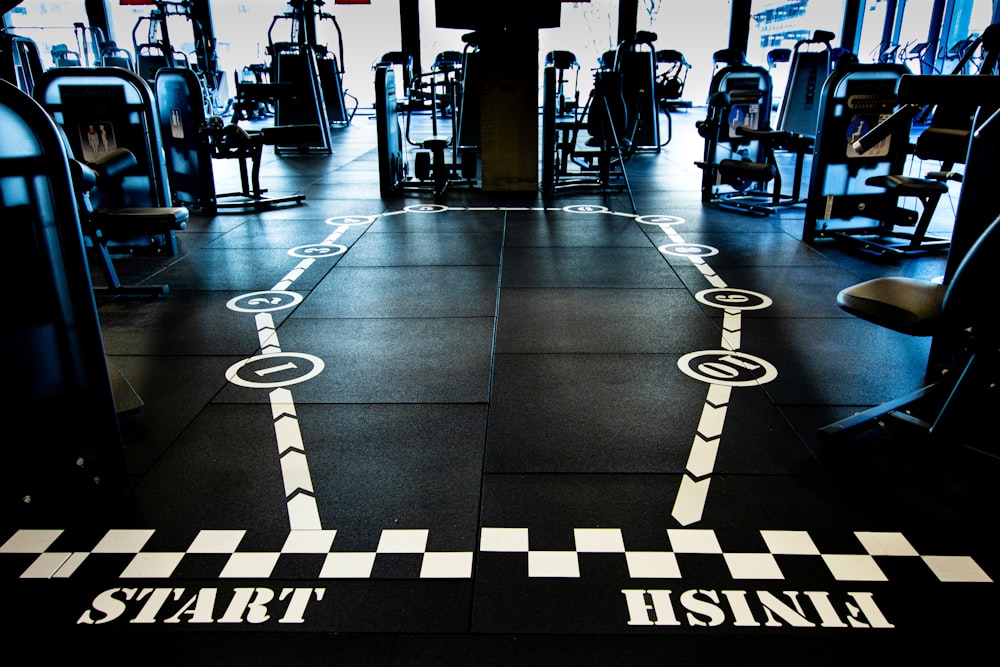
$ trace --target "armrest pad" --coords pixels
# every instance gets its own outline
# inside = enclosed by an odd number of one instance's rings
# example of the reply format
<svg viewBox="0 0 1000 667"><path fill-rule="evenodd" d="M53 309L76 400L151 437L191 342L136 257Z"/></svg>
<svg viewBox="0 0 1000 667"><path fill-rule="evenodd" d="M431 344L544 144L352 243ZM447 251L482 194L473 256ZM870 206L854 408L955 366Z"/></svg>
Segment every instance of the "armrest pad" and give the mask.
<svg viewBox="0 0 1000 667"><path fill-rule="evenodd" d="M95 187L98 181L98 173L88 165L80 161L70 158L69 163L70 172L74 188L79 193L86 192Z"/></svg>
<svg viewBox="0 0 1000 667"><path fill-rule="evenodd" d="M132 152L124 148L117 148L98 158L89 164L97 173L99 182L103 183L120 181L124 174L137 166L137 160Z"/></svg>
<svg viewBox="0 0 1000 667"><path fill-rule="evenodd" d="M737 134L752 140L765 141L772 143L774 145L779 145L789 141L791 137L790 133L786 131L780 131L768 129L753 129L745 127L739 127L736 131Z"/></svg>

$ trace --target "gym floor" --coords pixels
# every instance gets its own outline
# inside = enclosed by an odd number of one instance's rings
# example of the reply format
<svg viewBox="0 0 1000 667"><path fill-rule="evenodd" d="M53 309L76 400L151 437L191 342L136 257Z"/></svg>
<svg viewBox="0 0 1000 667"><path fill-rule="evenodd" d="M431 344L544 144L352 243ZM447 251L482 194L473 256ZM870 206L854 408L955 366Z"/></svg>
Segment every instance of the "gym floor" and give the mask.
<svg viewBox="0 0 1000 667"><path fill-rule="evenodd" d="M932 278L944 274L944 255L873 261L841 246L803 244L801 206L761 218L707 207L700 202L701 108L673 113L673 139L658 152L638 153L627 164L638 216L624 193L572 192L543 203L538 196L453 188L439 205L418 192L383 199L379 192L375 121L361 113L335 134L333 155L265 156L261 181L274 195L305 193L305 205L253 214L193 215L173 257L117 257L123 282L169 283L166 297L99 299L99 313L109 361L143 399L143 410L121 418L131 485L124 498L106 511L66 512L36 525L5 525L0 544L8 651L43 659L61 651L109 662L275 664L607 664L639 659L678 664L831 664L925 657L933 650L993 650L1000 567L995 531L997 461L978 427L951 442L932 442L913 429L890 426L843 442L819 442L818 427L915 389L923 381L931 341L885 331L842 312L834 302L838 289L882 274ZM239 189L235 163L215 162L219 191ZM933 231L948 234L954 201L943 201Z"/></svg>

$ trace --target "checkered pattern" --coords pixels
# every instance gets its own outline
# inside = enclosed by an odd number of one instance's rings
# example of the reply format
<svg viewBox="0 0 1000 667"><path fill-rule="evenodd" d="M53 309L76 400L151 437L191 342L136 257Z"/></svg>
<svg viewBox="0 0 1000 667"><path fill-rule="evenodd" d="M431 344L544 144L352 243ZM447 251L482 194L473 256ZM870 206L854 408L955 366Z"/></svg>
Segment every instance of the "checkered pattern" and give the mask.
<svg viewBox="0 0 1000 667"><path fill-rule="evenodd" d="M428 530L384 530L375 552L331 552L336 530L291 531L280 552L242 552L237 550L247 531L241 530L202 530L183 552L151 552L142 550L153 534L154 530L109 530L90 552L57 552L48 550L63 533L59 530L20 530L0 548L0 554L38 554L33 563L21 574L21 578L67 578L78 570L85 560L105 554L129 554L133 556L119 576L123 579L166 579L171 577L186 555L217 554L228 555L225 565L211 576L221 579L270 578L282 556L296 554L320 554L325 556L318 579L339 578L362 579L370 578L377 556L384 554L418 554L422 559L419 577L423 579L450 578L471 578L473 552L432 552L426 550Z"/></svg>
<svg viewBox="0 0 1000 667"><path fill-rule="evenodd" d="M990 583L993 579L969 556L921 555L900 532L855 532L860 553L822 554L807 531L760 531L767 552L724 552L713 529L667 529L670 551L631 551L626 549L620 528L575 528L575 549L563 551L531 550L528 528L484 527L481 534L480 553L526 554L528 578L580 578L580 554L621 554L633 579L683 579L678 555L700 555L722 559L733 580L785 580L778 557L796 556L821 559L836 582L883 582L889 579L878 563L885 558L918 558L940 582ZM428 530L383 530L375 552L333 552L336 530L291 531L279 552L239 552L246 530L202 530L183 552L143 552L154 530L109 530L89 552L48 551L62 534L60 530L20 530L0 547L0 554L35 554L35 560L19 575L23 579L70 578L87 559L107 554L123 554L133 556L118 576L123 579L169 579L187 555L228 554L225 564L212 578L269 579L282 556L294 554L325 555L317 579L370 579L378 556L386 554L409 554L421 557L420 579L471 579L474 552L427 552Z"/></svg>
<svg viewBox="0 0 1000 667"><path fill-rule="evenodd" d="M835 580L849 582L888 581L887 577L876 561L882 557L918 557L941 582L992 582L990 578L971 557L959 556L926 556L919 554L901 533L855 532L862 554L822 554L806 531L760 531L768 550L762 553L724 552L714 531L703 529L670 529L666 531L672 549L661 551L630 551L626 549L619 528L575 529L575 551L539 551L528 548L528 529L504 528L483 528L480 548L482 552L526 553L528 560L528 577L580 578L579 555L590 553L616 553L624 556L631 577L647 579L679 579L683 577L677 555L697 554L722 558L733 580L785 580L777 556L809 556L821 559Z"/></svg>

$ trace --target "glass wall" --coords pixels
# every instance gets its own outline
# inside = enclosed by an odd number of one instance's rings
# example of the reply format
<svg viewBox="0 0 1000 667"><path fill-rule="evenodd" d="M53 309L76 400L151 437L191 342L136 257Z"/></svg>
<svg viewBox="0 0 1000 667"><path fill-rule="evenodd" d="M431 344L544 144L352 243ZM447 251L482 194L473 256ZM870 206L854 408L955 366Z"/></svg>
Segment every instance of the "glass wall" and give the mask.
<svg viewBox="0 0 1000 667"><path fill-rule="evenodd" d="M656 50L669 49L680 51L691 66L685 86L684 98L696 105L703 105L707 98L709 86L715 69L713 53L728 47L732 8L730 0L698 0L697 11L691 11L691 5L673 0L639 0L637 30L649 30L657 34Z"/></svg>
<svg viewBox="0 0 1000 667"><path fill-rule="evenodd" d="M878 62L882 53L886 50L882 44L882 39L887 6L886 0L867 0L864 8L860 32L859 45L857 56L861 62Z"/></svg>
<svg viewBox="0 0 1000 667"><path fill-rule="evenodd" d="M342 38L343 54L341 66L344 71L343 82L345 93L358 99L360 109L372 108L374 104L374 78L373 65L384 53L401 50L401 34L399 0L371 0L369 5L334 5L334 0L328 0L323 12L332 15L336 20L324 19L317 24L317 40L340 58L338 43Z"/></svg>
<svg viewBox="0 0 1000 667"><path fill-rule="evenodd" d="M14 28L17 35L27 37L35 41L42 59L42 66L47 69L58 65L81 64L85 65L93 63L93 42L90 38L89 31L85 32L75 28L75 24L90 25L82 2L55 2L40 0L26 0L7 14L7 24Z"/></svg>
<svg viewBox="0 0 1000 667"><path fill-rule="evenodd" d="M899 46L897 61L902 62L912 71L918 74L921 70L920 60L923 54L922 48L927 46L929 39L929 26L935 0L907 0L899 33L896 42Z"/></svg>
<svg viewBox="0 0 1000 667"><path fill-rule="evenodd" d="M372 66L384 53L401 49L399 0L370 0L370 4L346 5L327 0L320 10L334 18L321 18L317 24L317 40L340 59L346 92L358 98L361 109L372 106L374 96ZM655 48L679 50L691 65L683 98L703 105L714 68L713 53L728 46L732 0L699 0L696 11L684 0L637 0L637 29L657 33ZM279 0L211 0L220 69L232 78L246 65L267 62L268 27L274 23L274 41L288 41L292 23L273 19L291 12L289 3ZM539 65L550 50L573 51L580 65L580 88L584 98L589 92L600 56L617 46L618 0L561 3L561 27L540 30ZM765 67L770 49L790 46L819 27L839 34L843 23L844 0L753 0L747 60ZM55 66L54 49L61 65L76 57L83 64L94 58L88 32L74 29L74 24L88 25L82 0L25 0L6 17L17 33L37 41L45 67ZM946 6L940 50L931 60L936 71L951 72L963 41L979 35L992 22L994 0L938 0ZM898 57L917 71L920 64L905 57L915 45L928 41L928 26L935 0L897 0L902 19L892 40L899 45ZM435 0L419 0L422 69L427 70L441 51L463 51L465 30L436 28ZM879 57L887 0L865 0L858 58L871 63ZM133 30L141 16L148 16L152 6L124 7L119 0L108 0L113 37L121 48L134 49ZM174 48L194 60L193 32L187 18L174 16L167 21ZM774 69L774 91L783 90L785 73ZM140 43L148 40L144 27L134 38Z"/></svg>
<svg viewBox="0 0 1000 667"><path fill-rule="evenodd" d="M844 19L844 0L753 0L751 7L751 18L747 54L747 59L751 64L767 67L771 72L774 107L778 107L784 94L789 71L789 63L777 61L768 55L775 49L793 49L798 41L811 38L815 30L825 30L835 35L830 47L837 47L843 37L841 33Z"/></svg>
<svg viewBox="0 0 1000 667"><path fill-rule="evenodd" d="M868 0L864 14L859 57L864 61L873 62L881 58L902 63L915 73L953 73L967 46L991 24L994 12L994 0L938 0L942 10L942 28L936 53L928 53L923 47L933 40L931 17L936 0L902 0L898 3L896 16L889 18L895 30L885 46L881 44L887 4L885 0ZM974 60L963 67L963 73L975 73L978 61Z"/></svg>
<svg viewBox="0 0 1000 667"><path fill-rule="evenodd" d="M560 18L560 26L556 28L544 29L539 32L539 56L540 68L544 63L545 56L552 51L569 51L576 56L579 67L579 87L581 98L581 104L585 102L593 86L594 72L599 66L601 55L617 46L618 0L593 0L589 2L571 2L562 4Z"/></svg>
<svg viewBox="0 0 1000 667"><path fill-rule="evenodd" d="M617 44L618 4L617 0L594 0L590 2L578 2L562 3L559 27L541 30L539 35L541 57L553 50L569 51L575 54L583 72L589 73L599 66L600 57L606 52L615 48Z"/></svg>
<svg viewBox="0 0 1000 667"><path fill-rule="evenodd" d="M341 5L329 0L320 10L316 23L316 42L335 56L343 72L345 92L357 97L361 106L372 106L374 96L372 65L383 53L400 49L399 0L372 0L366 5ZM269 63L267 48L270 42L287 42L296 40L298 24L293 20L289 3L282 0L211 0L212 20L217 39L217 55L220 69L232 79L242 76L244 66ZM133 29L141 17L149 15L151 7L134 7L120 6L112 0L111 17L120 46L134 48L132 35ZM182 17L172 16L167 19L171 42L175 49L185 52L194 60L193 32L189 21ZM145 22L136 37L140 43L145 40L147 26Z"/></svg>
<svg viewBox="0 0 1000 667"><path fill-rule="evenodd" d="M981 35L984 29L991 24L994 12L993 5L993 0L973 0L969 2L956 2L948 24L943 33L941 55L943 61L940 68L945 73L953 73L958 64L958 60L964 53L965 49L973 40ZM975 73L979 63L975 60L969 64L963 67L963 73Z"/></svg>
<svg viewBox="0 0 1000 667"><path fill-rule="evenodd" d="M430 71L438 55L448 51L462 52L465 46L462 36L471 31L465 29L443 28L437 28L437 15L435 5L435 0L419 0L420 42L421 49L420 60L424 72Z"/></svg>
<svg viewBox="0 0 1000 667"><path fill-rule="evenodd" d="M134 56L142 45L153 43L163 39L161 26L144 19L149 17L154 6L122 6L117 1L109 1L109 20L113 39L119 47L129 50ZM166 26L167 36L178 60L192 65L197 63L193 28L187 18L174 14L167 17Z"/></svg>

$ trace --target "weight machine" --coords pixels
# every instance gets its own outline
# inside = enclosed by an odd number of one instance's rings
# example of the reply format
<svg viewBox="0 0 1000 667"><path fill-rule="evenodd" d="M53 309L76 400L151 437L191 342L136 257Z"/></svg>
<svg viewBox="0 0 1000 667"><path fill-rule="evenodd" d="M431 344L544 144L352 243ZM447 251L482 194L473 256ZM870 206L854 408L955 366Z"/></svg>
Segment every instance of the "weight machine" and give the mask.
<svg viewBox="0 0 1000 667"><path fill-rule="evenodd" d="M559 98L559 74L554 63L543 68L542 151L541 188L544 199L550 199L559 192L586 189L596 189L603 192L627 191L633 214L636 210L624 162L631 156L632 141L628 135L629 111L624 99L621 74L617 70L599 68L594 71L594 86L584 107L573 112L568 118L557 113L557 102Z"/></svg>
<svg viewBox="0 0 1000 667"><path fill-rule="evenodd" d="M198 102L200 90L196 75L188 68L162 68L156 73L155 92L164 154L173 197L176 201L208 214L223 212L254 212L286 205L300 205L305 198L302 194L271 196L260 184L260 169L263 147L275 141L270 136L279 129L267 128L244 130L234 121L225 125L221 116L208 116ZM216 190L213 163L215 159L238 160L242 186L241 191L220 193Z"/></svg>
<svg viewBox="0 0 1000 667"><path fill-rule="evenodd" d="M344 126L349 125L358 106L358 100L344 91L343 84L343 41L341 29L335 16L321 11L323 0L293 0L288 3L291 8L290 12L274 16L268 30L268 45L265 52L270 56L270 80L275 83L290 83L301 88L301 92L312 91L314 104L304 105L307 94L294 104L283 104L280 99L275 102L275 125L290 125L321 121L328 125ZM317 42L318 22L329 21L337 33L337 52L333 54L327 46ZM276 30L280 26L287 28L287 39L275 40ZM347 98L353 99L353 105L348 110Z"/></svg>
<svg viewBox="0 0 1000 667"><path fill-rule="evenodd" d="M106 40L101 29L88 27L82 22L73 23L74 48L64 43L52 46L49 53L54 67L118 67L133 70L130 53L118 48L115 42ZM35 81L48 67L44 66L38 44L31 38L15 34L8 27L0 30L0 78L15 83L20 90L32 95Z"/></svg>
<svg viewBox="0 0 1000 667"><path fill-rule="evenodd" d="M74 22L73 27L73 34L75 45L75 49L65 43L53 44L50 49L50 55L54 67L90 67L102 65L102 45L106 43L103 32L98 28L92 28L81 22Z"/></svg>
<svg viewBox="0 0 1000 667"><path fill-rule="evenodd" d="M6 31L0 31L0 79L13 83L20 90L31 96L36 81L44 70L37 44L32 39L12 34Z"/></svg>
<svg viewBox="0 0 1000 667"><path fill-rule="evenodd" d="M575 54L569 51L561 50L553 50L546 54L544 65L554 67L556 74L556 89L555 112L557 116L562 117L570 115L578 109L580 100L579 81L580 64Z"/></svg>
<svg viewBox="0 0 1000 667"><path fill-rule="evenodd" d="M13 352L7 364L8 379L17 387L8 401L8 408L32 428L31 447L14 447L9 454L2 503L7 515L38 523L57 515L65 520L67 510L81 517L110 506L128 488L128 473L116 414L123 408L116 395L102 339L100 325L66 150L61 133L49 114L25 92L0 79L0 122L11 141L0 142L0 204L5 216L5 240L14 257L0 267L4 284L25 284L31 295L5 324L0 336L4 348Z"/></svg>
<svg viewBox="0 0 1000 667"><path fill-rule="evenodd" d="M654 44L657 38L656 32L639 31L631 39L623 40L616 50L612 68L619 73L621 78L622 92L628 111L628 135L630 143L629 152L659 152L661 148L659 116L659 105L656 95L657 56Z"/></svg>
<svg viewBox="0 0 1000 667"><path fill-rule="evenodd" d="M860 63L854 58L841 60L825 84L812 163L802 239L811 244L823 238L861 242L862 238L874 235L884 237L891 232L906 243L930 243L930 239L919 238L908 232L892 231L896 226L913 227L917 221L916 212L898 207L896 195L868 182L870 178L904 173L910 142L910 122L893 124L877 144L859 152L856 141L894 113L899 103L897 92L901 78L910 72L904 65L897 63Z"/></svg>
<svg viewBox="0 0 1000 667"><path fill-rule="evenodd" d="M165 67L172 68L183 67L191 69L197 74L202 85L204 105L208 115L220 115L228 111L232 102L229 98L227 80L223 72L219 70L215 48L215 39L205 17L197 15L192 0L151 0L150 4L154 6L149 15L139 18L133 28L132 37L135 59L135 70L151 87L155 87L155 77L158 70ZM180 17L190 22L194 40L196 61L192 63L187 53L175 49L171 41L168 23L171 16ZM145 27L145 38L140 36Z"/></svg>
<svg viewBox="0 0 1000 667"><path fill-rule="evenodd" d="M831 42L835 37L834 33L823 30L816 30L810 38L797 41L789 52L789 70L781 101L776 130L795 133L808 139L810 152L815 137L821 103L821 96L823 85L832 71L832 51Z"/></svg>
<svg viewBox="0 0 1000 667"><path fill-rule="evenodd" d="M832 60L830 42L835 35L818 29L809 39L798 40L792 49L774 50L768 54L769 69L746 64L741 52L730 50L716 52L716 62L721 65L713 77L707 118L696 125L706 141L704 159L696 164L703 170L702 203L759 215L770 215L778 207L803 203L801 188L806 156L813 152L821 103L821 89L830 72ZM778 61L791 63L780 107L776 129L771 129L770 118L774 108L771 72ZM782 190L782 175L777 155L782 152L794 154L794 169L791 192L787 193Z"/></svg>
<svg viewBox="0 0 1000 667"><path fill-rule="evenodd" d="M127 171L117 170L122 178L115 179L114 188L102 188L101 199L91 198L93 209L87 220L97 232L91 238L104 258L106 252L175 256L178 250L175 233L186 219L187 211L174 205L152 89L137 74L120 68L96 68L70 67L47 69L36 81L34 97L60 127L72 158L84 164L99 164L118 149L128 149L135 162ZM112 275L108 282L117 282Z"/></svg>
<svg viewBox="0 0 1000 667"><path fill-rule="evenodd" d="M436 199L441 198L448 187L456 185L471 186L476 184L478 155L475 146L459 146L461 115L453 80L449 77L435 79L440 73L431 72L416 78L414 85L420 86L420 79L426 77L431 80L430 87L432 136L415 143L409 138L413 99L413 92L401 111L406 115L405 131L400 121L400 106L395 85L395 75L391 62L382 62L375 67L376 114L380 181L380 189L383 196L408 191L432 193ZM438 109L437 90L442 85L450 92L448 98L453 110L451 114L452 137L437 136ZM414 155L414 174L410 176L406 145L419 146ZM446 157L446 151L451 148L451 162Z"/></svg>
<svg viewBox="0 0 1000 667"><path fill-rule="evenodd" d="M386 53L376 65L376 117L378 125L381 188L383 195L402 191L429 192L439 199L449 186L473 186L477 184L480 115L479 108L479 34L473 32L463 35L463 51L448 50L438 54L428 72L414 74L411 59L399 52ZM418 140L411 137L415 119L425 115L430 119L430 136ZM395 69L402 66L403 81L410 84L401 99L395 87ZM407 147L414 148L414 174L410 175L406 155ZM449 121L450 134L438 133L441 120Z"/></svg>
<svg viewBox="0 0 1000 667"><path fill-rule="evenodd" d="M691 108L691 101L682 99L687 78L691 65L680 51L672 49L662 49L655 52L656 72L654 88L655 99L660 112L662 112L667 122L666 138L661 141L660 146L665 146L672 140L672 112L682 108Z"/></svg>
<svg viewBox="0 0 1000 667"><path fill-rule="evenodd" d="M983 113L984 93L994 87L995 76L938 75L933 88L938 91L928 103L923 101L929 94L912 92L915 79L904 65L866 65L851 63L836 68L825 88L802 239L810 243L826 237L847 243L875 256L903 256L911 254L949 251L959 230L957 213L951 240L930 235L927 231L939 199L949 191L947 180L963 182L960 203L968 197L967 175L981 179L981 160L973 164L969 158L971 137L975 130L972 119L977 109ZM982 45L987 55L987 73L995 71L1000 33L995 26L988 27L981 41L968 49L970 55ZM941 162L941 168L918 177L904 175L909 156ZM931 123L911 144L910 137L913 118L933 108ZM899 205L902 198L916 198L921 205L919 212ZM966 175L956 174L953 169L956 164L967 164ZM920 95L920 107L910 99ZM978 186L971 190L985 193L989 191ZM881 132L868 134L878 124ZM977 96L970 96L966 90L976 90ZM882 122L892 116L894 123Z"/></svg>
<svg viewBox="0 0 1000 667"><path fill-rule="evenodd" d="M925 116L930 115L930 122L909 147L914 158L939 162L939 168L917 176L904 175L900 172L868 178L866 184L883 188L887 195L900 199L914 198L921 202L921 210L912 232L902 232L892 226L895 221L885 219L883 227L869 232L837 237L858 243L866 250L882 254L920 253L934 250L943 251L949 249L949 241L928 236L927 230L942 196L949 193L948 182L963 183L964 175L955 168L966 164L975 114L982 104L983 94L973 97L961 93L957 89L955 94L936 97L932 103L922 105L908 104L898 113L904 123L916 118L915 125ZM979 75L987 75L995 70L1000 49L1000 23L986 28L982 35L969 43L950 76L957 78L968 77L966 64L974 58L977 51L982 50L984 69L980 69ZM911 87L913 79L905 79L905 86ZM989 83L981 89L990 90Z"/></svg>
<svg viewBox="0 0 1000 667"><path fill-rule="evenodd" d="M153 236L162 235L174 242L173 231L185 229L189 218L188 208L179 206L141 208L109 206L107 204L128 174L139 166L136 158L127 148L118 148L98 156L94 161L85 162L70 158L70 167L78 202L82 231L90 246L104 277L105 286L94 286L94 292L112 296L131 295L159 297L167 293L170 286L163 284L123 285L114 264L107 244L116 241L128 241L142 235ZM171 254L176 254L176 243L169 250Z"/></svg>
<svg viewBox="0 0 1000 667"><path fill-rule="evenodd" d="M821 428L817 434L825 439L842 438L896 421L933 436L947 436L952 444L956 434L980 435L996 402L998 363L998 329L990 308L982 300L992 281L1000 242L1000 206L994 191L994 177L1000 140L1000 91L993 77L907 74L902 76L896 92L902 107L854 143L862 152L880 145L885 138L897 134L923 106L965 100L973 107L967 149L967 178L963 180L945 272L942 281L898 276L884 276L844 288L837 296L837 304L848 313L898 333L932 338L924 385L914 391Z"/></svg>
<svg viewBox="0 0 1000 667"><path fill-rule="evenodd" d="M694 163L702 170L701 200L703 204L759 215L771 215L774 206L782 201L780 172L774 154L776 138L770 127L771 99L771 80L769 72L762 67L745 64L741 53L738 60L731 59L714 74L710 87L710 95L706 119L695 124L699 133L705 140L703 159Z"/></svg>

